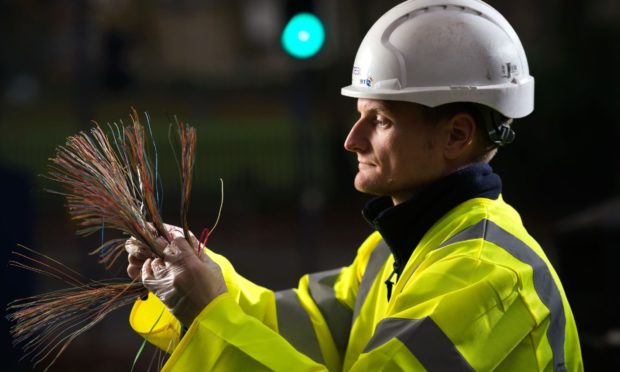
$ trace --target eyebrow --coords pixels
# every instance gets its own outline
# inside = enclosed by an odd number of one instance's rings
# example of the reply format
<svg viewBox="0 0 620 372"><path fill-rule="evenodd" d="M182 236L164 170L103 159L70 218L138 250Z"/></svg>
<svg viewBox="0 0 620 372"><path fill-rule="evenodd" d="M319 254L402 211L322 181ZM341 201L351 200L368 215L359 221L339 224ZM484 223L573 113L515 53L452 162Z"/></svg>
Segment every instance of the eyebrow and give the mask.
<svg viewBox="0 0 620 372"><path fill-rule="evenodd" d="M383 103L373 103L368 106L364 106L369 108L365 111L373 111L377 113L384 114L390 114L392 111ZM357 107L357 112L361 114L361 111L359 107Z"/></svg>

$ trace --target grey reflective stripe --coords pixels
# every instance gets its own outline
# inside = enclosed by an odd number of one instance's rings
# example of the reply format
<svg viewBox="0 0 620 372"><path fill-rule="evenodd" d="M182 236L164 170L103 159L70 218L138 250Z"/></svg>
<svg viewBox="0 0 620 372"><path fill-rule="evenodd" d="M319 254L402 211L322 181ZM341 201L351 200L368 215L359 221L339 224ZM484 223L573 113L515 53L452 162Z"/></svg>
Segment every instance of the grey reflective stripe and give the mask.
<svg viewBox="0 0 620 372"><path fill-rule="evenodd" d="M342 269L333 270L310 274L309 277L309 291L314 301L320 310L329 328L337 348L342 356L343 356L347 346L352 320L352 310L347 307L336 299L334 288L335 282Z"/></svg>
<svg viewBox="0 0 620 372"><path fill-rule="evenodd" d="M557 285L551 274L549 268L534 250L516 237L489 220L484 219L476 224L458 233L438 247L439 248L456 242L480 238L490 242L502 248L521 261L531 266L533 270L533 280L535 289L540 299L550 311L550 324L547 330L547 337L553 351L554 365L554 370L565 370L565 359L564 348L566 319L561 295Z"/></svg>
<svg viewBox="0 0 620 372"><path fill-rule="evenodd" d="M452 342L429 316L422 319L386 318L379 322L376 328L373 336L365 348L364 353L368 352L379 347L390 340L395 338L402 342L427 370L434 371L472 371L474 370L461 354Z"/></svg>
<svg viewBox="0 0 620 372"><path fill-rule="evenodd" d="M322 363L323 359L319 344L309 316L302 306L297 294L294 290L290 289L289 290L279 291L275 293L276 303L276 308L279 333L292 345L299 351L316 361Z"/></svg>
<svg viewBox="0 0 620 372"><path fill-rule="evenodd" d="M483 218L483 220L459 232L443 243L435 249L443 248L445 246L455 243L470 240L482 238L484 237L484 230L486 225L484 221L489 221Z"/></svg>
<svg viewBox="0 0 620 372"><path fill-rule="evenodd" d="M353 316L353 320L356 319L367 296L375 280L377 275L387 260L391 253L391 251L383 239L376 246L370 257L360 284L358 289Z"/></svg>

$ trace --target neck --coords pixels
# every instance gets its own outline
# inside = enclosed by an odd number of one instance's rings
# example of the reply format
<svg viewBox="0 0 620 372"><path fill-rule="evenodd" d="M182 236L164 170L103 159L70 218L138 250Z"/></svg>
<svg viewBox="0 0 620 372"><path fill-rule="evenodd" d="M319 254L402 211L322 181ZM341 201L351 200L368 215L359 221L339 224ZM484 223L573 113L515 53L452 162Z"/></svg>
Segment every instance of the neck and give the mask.
<svg viewBox="0 0 620 372"><path fill-rule="evenodd" d="M459 162L458 164L451 164L445 167L445 168L437 177L421 186L404 191L394 195L389 195L392 201L395 206L407 201L415 197L419 194L421 190L425 190L426 186L431 185L448 176L456 172L471 166L476 163L468 162L463 164L463 162Z"/></svg>

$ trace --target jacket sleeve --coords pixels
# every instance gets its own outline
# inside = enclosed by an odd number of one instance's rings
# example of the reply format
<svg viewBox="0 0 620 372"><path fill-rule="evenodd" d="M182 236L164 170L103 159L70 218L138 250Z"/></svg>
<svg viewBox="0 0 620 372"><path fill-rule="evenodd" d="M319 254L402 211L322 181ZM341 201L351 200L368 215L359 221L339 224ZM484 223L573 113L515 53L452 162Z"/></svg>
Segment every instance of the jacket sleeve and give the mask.
<svg viewBox="0 0 620 372"><path fill-rule="evenodd" d="M169 352L173 351L165 370L208 370L213 369L236 370L283 370L295 366L295 370L340 370L349 335L353 308L357 291L370 251L378 237L370 238L360 249L354 263L348 267L302 276L297 288L275 292L253 284L236 273L228 261L221 256L208 252L222 269L229 291L215 300L202 311L181 340L178 335L180 327L172 315L166 315L153 327L154 321L164 308L162 303L152 295L147 301L138 300L134 306L130 319L133 328L152 343Z"/></svg>
<svg viewBox="0 0 620 372"><path fill-rule="evenodd" d="M230 293L225 293L214 300L200 313L172 354L164 367L163 371L208 371L212 370L235 371L253 371L290 370L293 365L295 370L312 371L325 370L323 366L295 348L275 330L267 326L254 317L250 316L243 311Z"/></svg>
<svg viewBox="0 0 620 372"><path fill-rule="evenodd" d="M144 337L151 343L163 350L170 353L177 345L180 339L181 324L167 309L163 303L150 292L147 300L136 299L130 315L130 324L137 333ZM206 249L205 253L220 266L231 298L235 300L244 312L262 322L271 329L276 329L275 317L273 315L275 311L274 292L255 284L236 273L230 262L224 257Z"/></svg>

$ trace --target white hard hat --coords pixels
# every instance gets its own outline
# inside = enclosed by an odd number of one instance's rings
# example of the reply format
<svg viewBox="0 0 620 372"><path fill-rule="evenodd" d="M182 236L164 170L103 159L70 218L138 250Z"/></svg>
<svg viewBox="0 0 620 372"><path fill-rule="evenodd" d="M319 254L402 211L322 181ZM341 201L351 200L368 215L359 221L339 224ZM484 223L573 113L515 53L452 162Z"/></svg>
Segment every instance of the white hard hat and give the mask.
<svg viewBox="0 0 620 372"><path fill-rule="evenodd" d="M342 88L341 94L350 97L413 102L431 107L454 102L474 102L490 107L510 118L524 117L533 111L534 91L534 78L530 75L526 56L518 36L503 16L489 5L479 0L410 0L396 6L383 15L370 29L359 47L352 72L352 85Z"/></svg>

